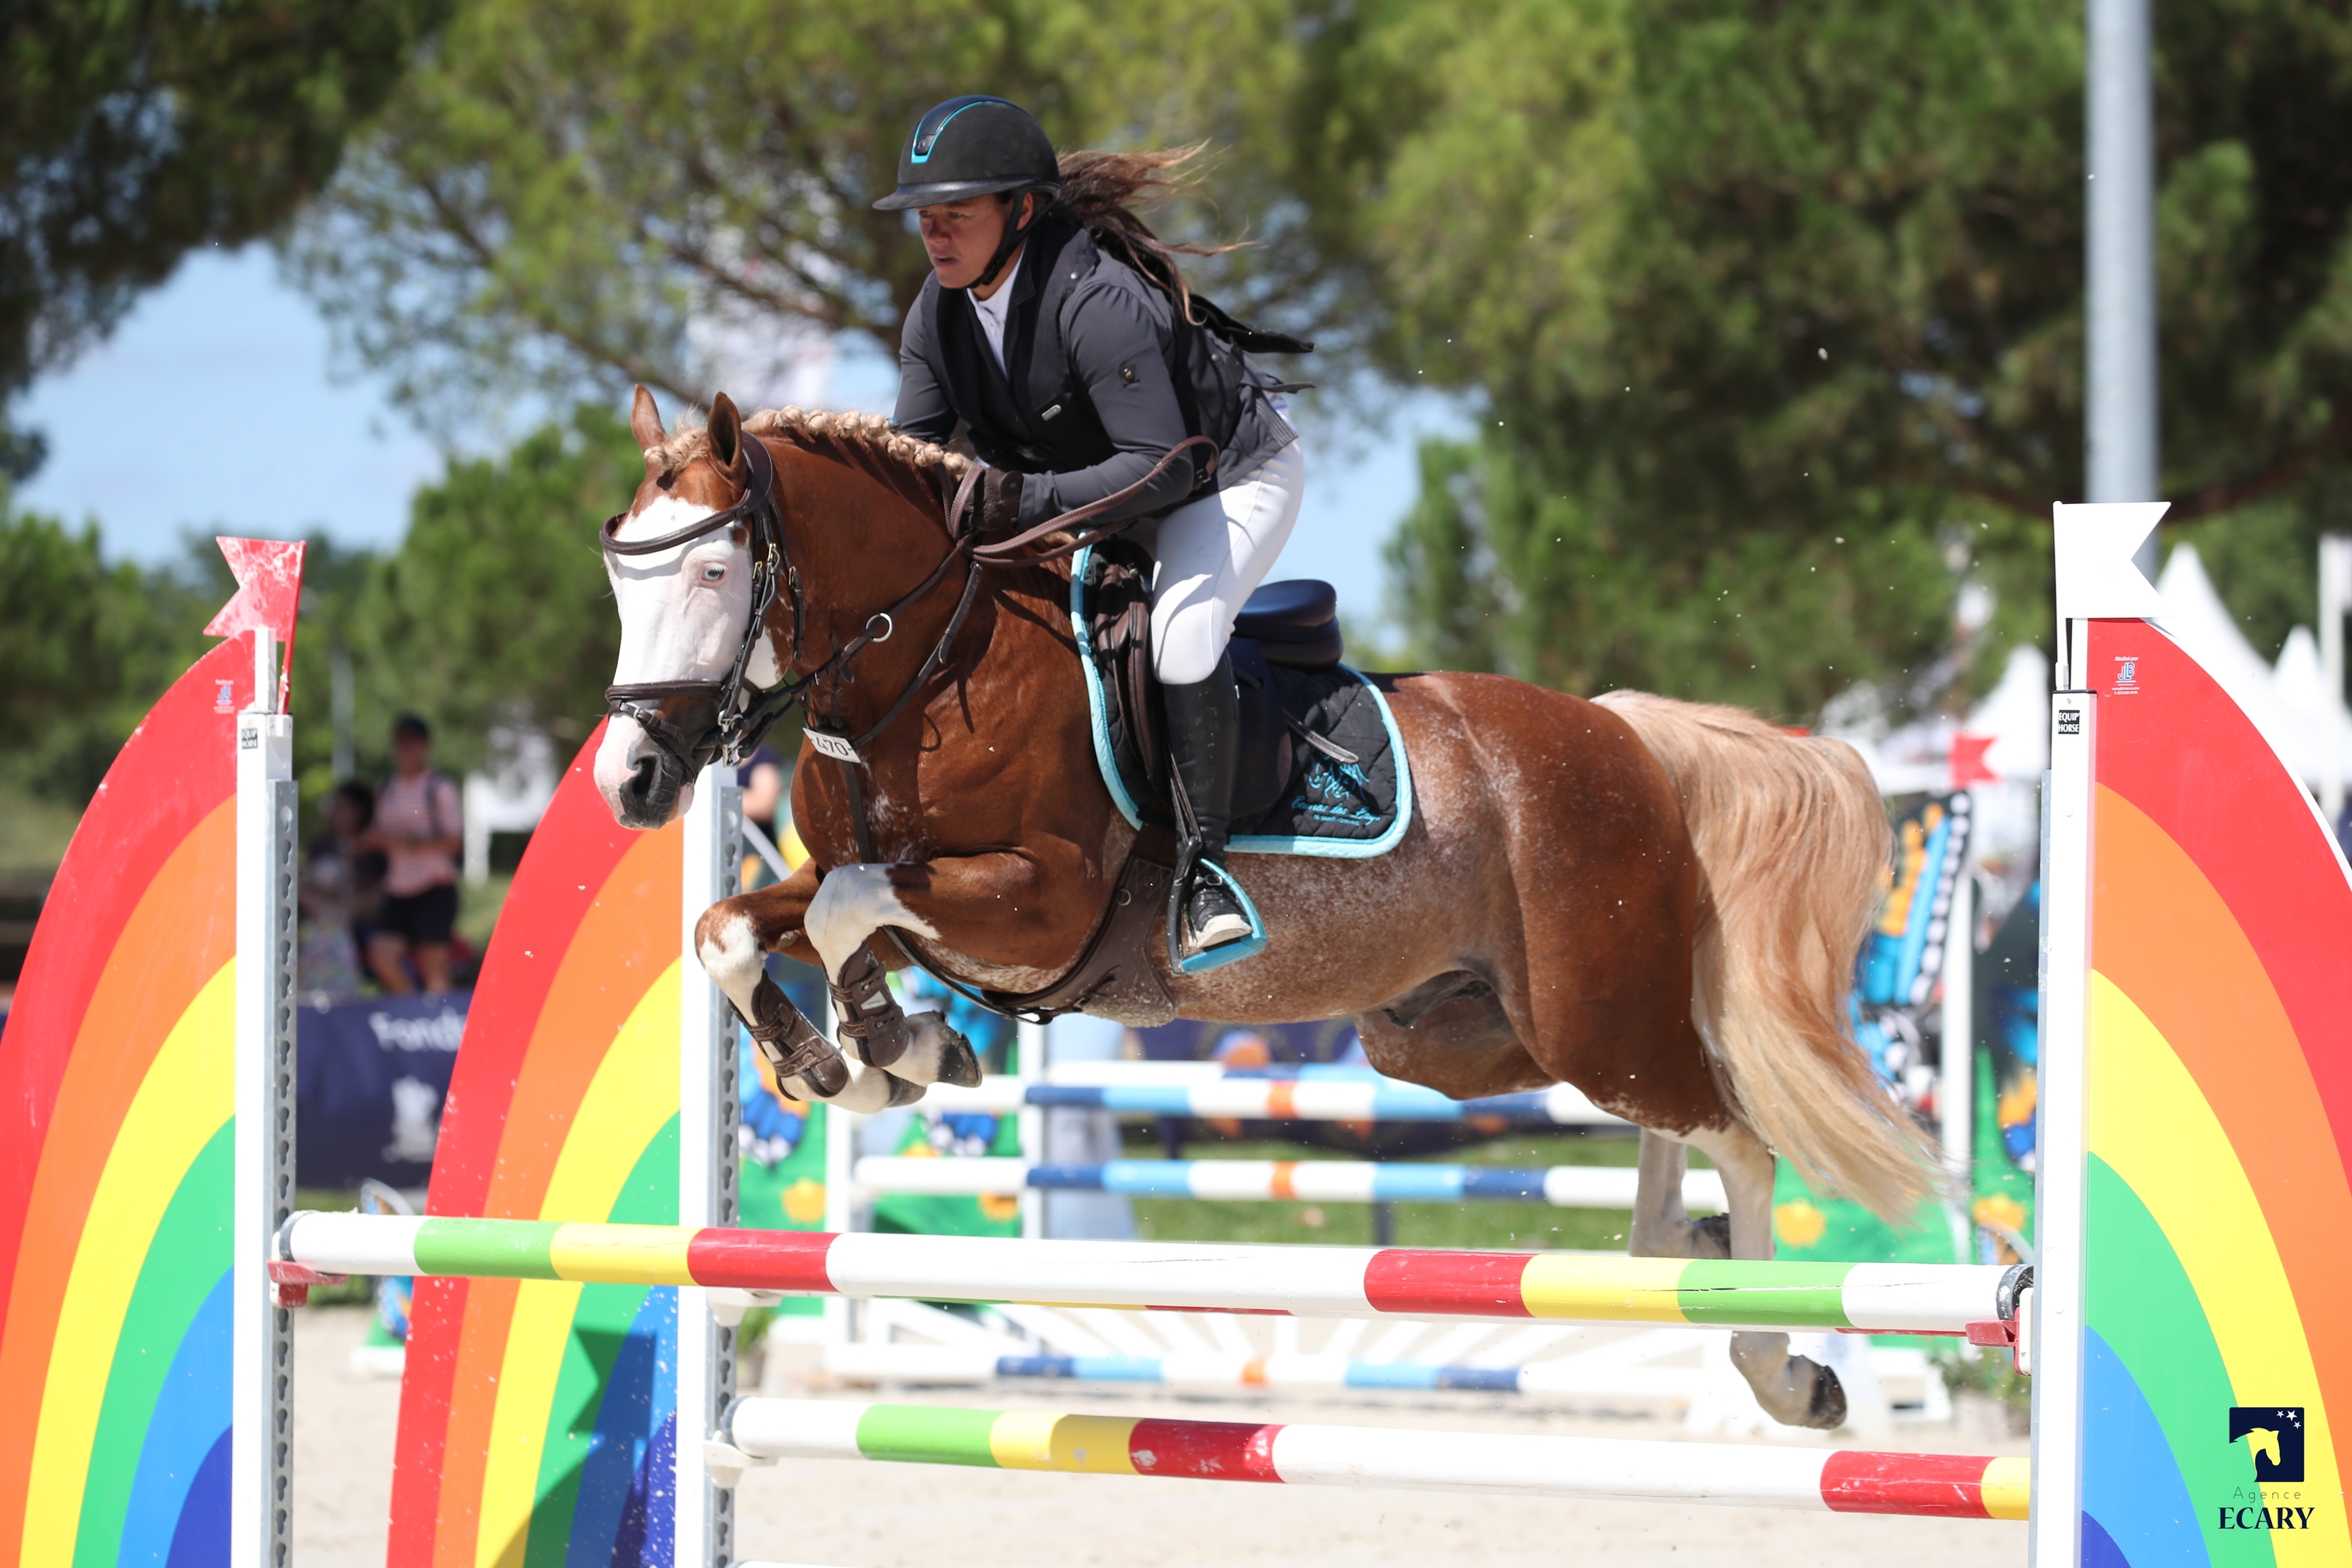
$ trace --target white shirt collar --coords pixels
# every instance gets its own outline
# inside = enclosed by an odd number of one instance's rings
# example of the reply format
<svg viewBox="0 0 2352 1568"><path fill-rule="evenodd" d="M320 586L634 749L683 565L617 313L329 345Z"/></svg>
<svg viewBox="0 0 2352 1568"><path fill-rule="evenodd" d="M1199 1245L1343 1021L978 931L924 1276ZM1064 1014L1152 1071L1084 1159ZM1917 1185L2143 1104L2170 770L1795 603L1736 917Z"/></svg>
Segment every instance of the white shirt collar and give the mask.
<svg viewBox="0 0 2352 1568"><path fill-rule="evenodd" d="M1019 270L1025 253L1025 244L1003 274L1001 285L985 300L973 296L972 302L986 340L1001 370L1005 368L1003 337Z"/></svg>

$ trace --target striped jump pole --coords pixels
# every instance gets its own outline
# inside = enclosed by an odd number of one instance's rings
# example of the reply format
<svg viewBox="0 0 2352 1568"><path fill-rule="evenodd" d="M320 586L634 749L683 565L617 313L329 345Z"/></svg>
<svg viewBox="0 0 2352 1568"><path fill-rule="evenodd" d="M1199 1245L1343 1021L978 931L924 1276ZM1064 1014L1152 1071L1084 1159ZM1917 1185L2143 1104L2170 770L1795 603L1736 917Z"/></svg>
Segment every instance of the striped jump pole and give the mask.
<svg viewBox="0 0 2352 1568"><path fill-rule="evenodd" d="M1355 1359L1340 1355L1282 1352L1253 1356L1217 1351L1174 1352L1162 1355L1003 1353L984 1346L855 1342L827 1347L824 1371L837 1376L922 1384L978 1386L1005 1381L1120 1384L1186 1390L1370 1390L1530 1394L1551 1393L1608 1398L1688 1399L1694 1374L1686 1369L1643 1364L1592 1364L1589 1358L1503 1365Z"/></svg>
<svg viewBox="0 0 2352 1568"><path fill-rule="evenodd" d="M1191 1389L1360 1389L1517 1393L1539 1391L1545 1385L1538 1369L1522 1366L1481 1366L1414 1362L1377 1362L1298 1353L1248 1356L1217 1352L1173 1352L1165 1356L1004 1354L976 1346L852 1342L827 1350L825 1371L838 1376L890 1379L927 1384L981 1384L1006 1379L1114 1383Z"/></svg>
<svg viewBox="0 0 2352 1568"><path fill-rule="evenodd" d="M1525 1169L1454 1164L1328 1161L1120 1161L1079 1164L1033 1164L1016 1158L866 1157L855 1163L855 1184L867 1192L937 1195L1010 1194L1027 1190L1105 1191L1134 1196L1210 1200L1349 1202L1524 1202L1578 1208L1631 1209L1634 1203L1639 1173L1631 1167L1567 1166ZM1714 1171L1694 1171L1684 1178L1685 1207L1722 1212L1727 1205L1720 1175Z"/></svg>
<svg viewBox="0 0 2352 1568"><path fill-rule="evenodd" d="M1652 1442L1454 1431L1195 1421L752 1397L732 1405L711 1468L784 1459L859 1459L1066 1472L1756 1507L1959 1519L2026 1520L2030 1462L2027 1458Z"/></svg>
<svg viewBox="0 0 2352 1568"><path fill-rule="evenodd" d="M1252 1077L1095 1083L1041 1082L1012 1078L986 1081L971 1089L934 1084L921 1101L926 1111L1003 1115L1029 1108L1097 1110L1118 1115L1237 1120L1366 1122L1456 1122L1486 1117L1521 1124L1624 1127L1624 1121L1600 1110L1577 1089L1563 1084L1538 1091L1455 1100L1432 1089L1364 1073L1279 1079Z"/></svg>
<svg viewBox="0 0 2352 1568"><path fill-rule="evenodd" d="M300 1213L280 1231L280 1260L321 1273L529 1279L652 1285L694 1285L744 1291L1302 1315L1381 1315L1683 1323L1713 1327L1958 1334L2012 1317L2028 1270L2015 1267L1654 1259L1598 1254L1067 1241Z"/></svg>

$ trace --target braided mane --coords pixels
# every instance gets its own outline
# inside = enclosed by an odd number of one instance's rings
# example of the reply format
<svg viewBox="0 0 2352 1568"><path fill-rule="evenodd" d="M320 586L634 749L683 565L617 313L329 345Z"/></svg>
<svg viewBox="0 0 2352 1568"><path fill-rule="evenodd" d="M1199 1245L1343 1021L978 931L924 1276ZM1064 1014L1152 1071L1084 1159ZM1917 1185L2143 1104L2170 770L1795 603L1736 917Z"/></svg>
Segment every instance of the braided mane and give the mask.
<svg viewBox="0 0 2352 1568"><path fill-rule="evenodd" d="M964 456L899 432L883 416L810 410L795 406L757 412L744 419L742 428L750 435L781 437L806 450L822 451L828 446L896 460L919 471L940 471L951 478L961 478L970 461ZM646 454L666 474L676 473L708 452L708 437L705 429L696 428L681 432Z"/></svg>

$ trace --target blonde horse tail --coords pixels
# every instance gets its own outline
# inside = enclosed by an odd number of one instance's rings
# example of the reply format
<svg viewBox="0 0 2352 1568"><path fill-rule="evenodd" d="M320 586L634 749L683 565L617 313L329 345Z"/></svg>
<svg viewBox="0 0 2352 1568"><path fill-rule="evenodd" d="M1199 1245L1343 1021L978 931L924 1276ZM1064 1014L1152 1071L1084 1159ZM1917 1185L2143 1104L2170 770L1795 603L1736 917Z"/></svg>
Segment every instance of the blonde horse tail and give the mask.
<svg viewBox="0 0 2352 1568"><path fill-rule="evenodd" d="M1925 1197L1940 1190L1938 1160L1926 1134L1895 1101L1853 1035L1849 1008L1856 958L1883 897L1891 837L1878 793L1862 759L1843 742L1791 735L1746 710L1622 690L1599 700L1631 725L1675 787L1700 867L1700 903L1694 972L1694 1016L1736 1112L1818 1192L1851 1196L1897 1226L1911 1223Z"/></svg>

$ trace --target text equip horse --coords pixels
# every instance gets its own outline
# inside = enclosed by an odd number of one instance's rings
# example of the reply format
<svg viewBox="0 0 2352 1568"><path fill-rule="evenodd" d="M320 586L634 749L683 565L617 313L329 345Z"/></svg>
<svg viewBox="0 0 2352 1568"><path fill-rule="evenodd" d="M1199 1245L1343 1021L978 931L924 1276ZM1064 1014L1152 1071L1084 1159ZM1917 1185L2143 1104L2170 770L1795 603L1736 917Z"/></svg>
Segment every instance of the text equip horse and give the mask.
<svg viewBox="0 0 2352 1568"><path fill-rule="evenodd" d="M1932 1156L1853 1043L1845 1015L1853 962L1879 898L1889 835L1873 781L1850 747L1788 734L1747 712L1624 691L1593 702L1487 674L1381 677L1414 771L1413 819L1395 850L1370 860L1250 855L1238 869L1271 937L1262 955L1198 976L1162 973L1183 1016L1250 1024L1352 1016L1376 1068L1460 1098L1568 1084L1643 1129L1633 1254L1769 1258L1775 1150L1814 1181L1904 1223L1936 1184ZM874 853L861 856L845 772L831 762L795 769L793 820L812 858L787 881L714 905L697 929L701 961L757 1034L800 1069L787 1091L868 1112L974 1074L968 1046L934 1013L902 1019L877 983L882 965L901 963L886 926L926 965L962 984L1019 994L1051 984L1073 965L1106 912L1132 835L1097 773L1087 696L1068 623L1066 563L968 572L948 521L964 461L861 416L765 413L745 424L722 395L705 429L669 439L642 388L632 422L648 467L630 510L605 528L623 637L612 719L595 762L597 784L623 825L656 828L679 813L730 705L799 689L826 729L862 738L862 790ZM1832 1426L1846 1403L1832 1372L1789 1352L1782 1334L1738 1333L1732 1352L1766 1411L1782 1423ZM866 1059L845 1059L792 1011L762 970L770 950L821 964L847 1002L843 1032ZM1707 1152L1726 1183L1729 1223L1689 1220L1681 1198L1685 1143Z"/></svg>

